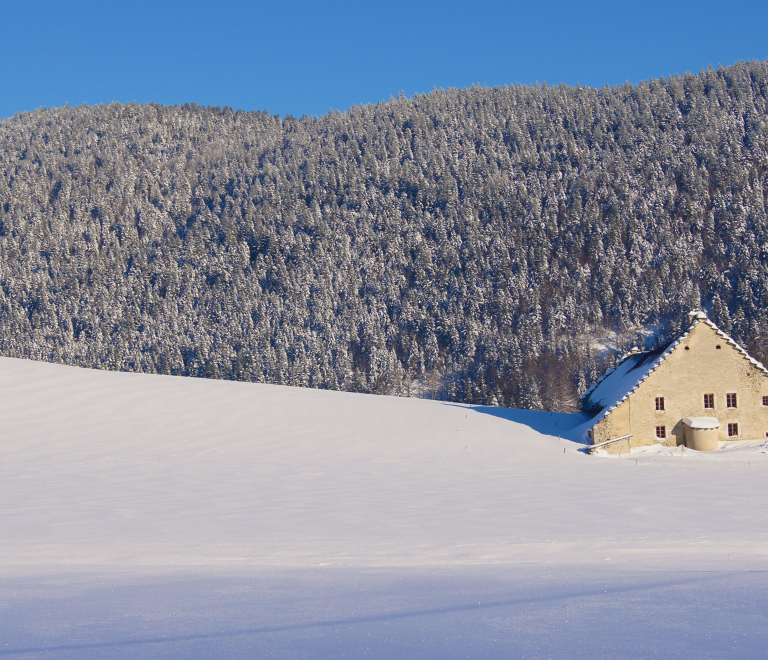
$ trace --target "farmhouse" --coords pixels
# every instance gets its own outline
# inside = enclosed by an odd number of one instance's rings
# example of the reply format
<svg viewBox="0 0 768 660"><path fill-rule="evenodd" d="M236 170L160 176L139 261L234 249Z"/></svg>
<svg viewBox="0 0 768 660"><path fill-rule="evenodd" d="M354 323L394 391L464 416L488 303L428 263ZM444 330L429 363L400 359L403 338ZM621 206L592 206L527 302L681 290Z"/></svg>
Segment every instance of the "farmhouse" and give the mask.
<svg viewBox="0 0 768 660"><path fill-rule="evenodd" d="M768 437L768 370L722 331L702 312L691 312L691 326L684 334L669 344L652 351L642 352L634 349L582 396L582 410L594 416L589 434L594 449L601 447L610 453L628 453L631 448L658 443L669 446L683 445L696 450L716 450L719 441L747 440Z"/></svg>

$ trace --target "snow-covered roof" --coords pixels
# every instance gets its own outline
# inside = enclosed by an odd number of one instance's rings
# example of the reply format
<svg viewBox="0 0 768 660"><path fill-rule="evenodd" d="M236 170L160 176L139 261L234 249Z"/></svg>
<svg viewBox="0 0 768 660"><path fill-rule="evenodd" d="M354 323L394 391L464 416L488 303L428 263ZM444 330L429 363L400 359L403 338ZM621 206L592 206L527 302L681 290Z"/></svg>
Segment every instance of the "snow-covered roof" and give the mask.
<svg viewBox="0 0 768 660"><path fill-rule="evenodd" d="M668 344L655 350L646 352L633 352L624 357L614 368L607 371L582 397L582 408L593 415L605 410L612 409L627 397L665 358L672 344Z"/></svg>
<svg viewBox="0 0 768 660"><path fill-rule="evenodd" d="M690 314L692 322L688 329L680 337L666 345L652 351L639 352L635 349L620 360L616 367L606 372L582 397L582 410L596 416L592 419L593 424L603 418L627 398L655 370L680 343L686 339L694 327L700 323L706 323L727 343L740 353L757 368L768 374L768 370L758 361L753 358L737 343L722 331L702 312L697 311Z"/></svg>
<svg viewBox="0 0 768 660"><path fill-rule="evenodd" d="M682 423L693 429L715 429L720 428L721 425L718 419L714 417L701 416L699 417L688 417L683 419Z"/></svg>

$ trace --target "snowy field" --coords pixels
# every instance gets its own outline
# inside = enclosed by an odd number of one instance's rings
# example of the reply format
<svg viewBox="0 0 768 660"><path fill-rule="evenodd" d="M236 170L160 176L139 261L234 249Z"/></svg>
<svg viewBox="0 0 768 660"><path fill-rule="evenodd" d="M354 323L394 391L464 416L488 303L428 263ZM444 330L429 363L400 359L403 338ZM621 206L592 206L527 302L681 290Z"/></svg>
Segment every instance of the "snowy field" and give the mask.
<svg viewBox="0 0 768 660"><path fill-rule="evenodd" d="M0 656L27 658L683 658L768 658L768 449L763 441L732 443L709 455L656 447L617 457L587 456L578 441L582 416L472 407L435 402L272 386L94 371L0 357Z"/></svg>

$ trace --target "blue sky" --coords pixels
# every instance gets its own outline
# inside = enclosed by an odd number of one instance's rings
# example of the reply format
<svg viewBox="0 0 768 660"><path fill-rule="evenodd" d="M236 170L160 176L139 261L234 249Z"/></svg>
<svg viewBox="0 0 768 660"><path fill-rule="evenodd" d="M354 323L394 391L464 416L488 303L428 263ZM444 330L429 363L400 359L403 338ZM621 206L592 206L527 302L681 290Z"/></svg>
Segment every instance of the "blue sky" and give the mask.
<svg viewBox="0 0 768 660"><path fill-rule="evenodd" d="M540 0L536 2L481 0L470 2L419 0L309 2L298 0L206 3L193 0L115 2L30 0L5 3L0 31L0 117L40 107L134 101L172 104L192 102L299 116L385 100L403 91L409 96L439 88L545 82L599 86L632 82L746 60L768 59L768 2L762 0L631 2Z"/></svg>

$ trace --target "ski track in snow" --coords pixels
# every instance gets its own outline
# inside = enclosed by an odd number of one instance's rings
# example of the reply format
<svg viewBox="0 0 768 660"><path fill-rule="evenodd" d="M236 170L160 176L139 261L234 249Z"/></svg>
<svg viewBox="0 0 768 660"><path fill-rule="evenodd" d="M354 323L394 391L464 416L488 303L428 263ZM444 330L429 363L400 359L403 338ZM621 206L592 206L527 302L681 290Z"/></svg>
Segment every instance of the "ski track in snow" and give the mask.
<svg viewBox="0 0 768 660"><path fill-rule="evenodd" d="M586 456L579 441L585 417L275 386L97 371L0 357L0 656L31 657L507 658L512 657L764 657L768 654L767 597L768 517L768 451L764 440L735 443L709 454L655 447L619 457Z"/></svg>

